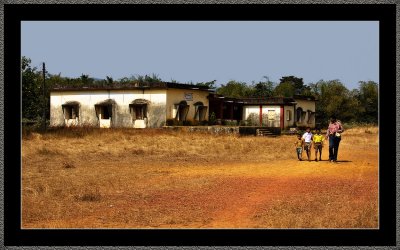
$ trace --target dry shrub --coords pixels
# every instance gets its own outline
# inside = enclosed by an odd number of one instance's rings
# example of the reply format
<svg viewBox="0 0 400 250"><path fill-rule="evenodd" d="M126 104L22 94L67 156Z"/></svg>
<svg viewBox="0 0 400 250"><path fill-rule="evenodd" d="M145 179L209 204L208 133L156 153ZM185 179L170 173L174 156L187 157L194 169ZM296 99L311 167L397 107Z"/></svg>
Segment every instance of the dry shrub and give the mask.
<svg viewBox="0 0 400 250"><path fill-rule="evenodd" d="M95 188L85 188L85 190L81 193L77 195L74 196L75 200L79 201L90 202L95 202L100 201L101 197L101 195L98 187L93 187Z"/></svg>
<svg viewBox="0 0 400 250"><path fill-rule="evenodd" d="M342 134L345 135L356 135L361 136L367 134L378 134L379 132L379 128L375 126L367 126L363 127L358 127L347 129L344 130L346 131Z"/></svg>
<svg viewBox="0 0 400 250"><path fill-rule="evenodd" d="M38 148L37 152L39 155L46 156L51 156L62 155L63 153L56 149L49 148L45 147L43 147L39 149Z"/></svg>
<svg viewBox="0 0 400 250"><path fill-rule="evenodd" d="M66 161L62 163L62 167L66 169L76 168L75 167L75 166L74 162L68 161Z"/></svg>

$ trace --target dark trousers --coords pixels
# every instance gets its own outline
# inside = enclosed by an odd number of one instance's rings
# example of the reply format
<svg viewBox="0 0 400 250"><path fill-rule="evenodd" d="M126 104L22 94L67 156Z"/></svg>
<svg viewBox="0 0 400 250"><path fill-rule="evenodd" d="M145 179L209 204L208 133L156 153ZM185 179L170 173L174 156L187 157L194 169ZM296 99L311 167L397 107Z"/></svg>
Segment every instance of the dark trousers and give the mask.
<svg viewBox="0 0 400 250"><path fill-rule="evenodd" d="M329 160L333 160L336 161L337 159L339 145L341 138L333 135L331 136L329 136Z"/></svg>

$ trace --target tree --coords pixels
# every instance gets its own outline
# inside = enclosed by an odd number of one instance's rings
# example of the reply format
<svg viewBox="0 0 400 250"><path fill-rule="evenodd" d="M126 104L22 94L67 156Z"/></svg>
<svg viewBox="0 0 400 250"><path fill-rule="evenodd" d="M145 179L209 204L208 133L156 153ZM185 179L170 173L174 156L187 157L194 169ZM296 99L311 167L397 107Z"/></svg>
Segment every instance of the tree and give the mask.
<svg viewBox="0 0 400 250"><path fill-rule="evenodd" d="M278 85L275 89L275 93L274 94L278 96L292 97L295 95L311 95L311 90L309 86L304 85L303 78L298 78L294 76L285 76L280 79L280 83Z"/></svg>
<svg viewBox="0 0 400 250"><path fill-rule="evenodd" d="M275 87L274 92L274 96L292 97L293 97L295 93L295 89L294 85L290 82L283 82L281 83Z"/></svg>
<svg viewBox="0 0 400 250"><path fill-rule="evenodd" d="M359 84L359 90L356 97L358 100L362 109L359 116L359 122L377 123L378 121L378 94L379 90L378 89L379 87L377 83L372 81L364 82L366 81L360 81Z"/></svg>
<svg viewBox="0 0 400 250"><path fill-rule="evenodd" d="M82 74L80 78L81 82L82 85L85 86L89 86L93 84L94 83L94 79L89 77L89 75Z"/></svg>
<svg viewBox="0 0 400 250"><path fill-rule="evenodd" d="M31 60L28 58L23 56L21 62L22 87L22 117L23 119L39 121L42 114L42 104L39 97L43 96L42 95L42 81L40 76L40 72L38 71L36 67L31 68Z"/></svg>
<svg viewBox="0 0 400 250"><path fill-rule="evenodd" d="M315 84L311 84L311 88L314 95L318 100L316 103L316 122L322 125L327 125L329 117L333 115L337 117L342 121L348 122L357 121L357 115L359 112L359 106L356 98L353 97L354 92L351 92L338 80L325 81L321 80Z"/></svg>
<svg viewBox="0 0 400 250"><path fill-rule="evenodd" d="M152 74L151 76L145 75L144 80L146 82L150 82L148 83L155 82L161 82L162 80L157 74L153 73Z"/></svg>
<svg viewBox="0 0 400 250"><path fill-rule="evenodd" d="M234 81L230 81L225 85L222 84L217 90L217 94L219 94L227 97L238 98L249 97L251 93L251 88L245 84L247 83Z"/></svg>
<svg viewBox="0 0 400 250"><path fill-rule="evenodd" d="M274 88L274 84L268 79L269 78L265 76L263 77L267 80L265 81L261 81L255 84L253 82L252 88L252 92L251 97L262 98L269 97L273 95Z"/></svg>
<svg viewBox="0 0 400 250"><path fill-rule="evenodd" d="M212 80L214 81L204 82L195 83L197 84L195 85L201 86L205 86L209 88L210 89L215 89L216 80Z"/></svg>
<svg viewBox="0 0 400 250"><path fill-rule="evenodd" d="M280 83L283 83L288 82L292 84L296 90L301 90L304 86L303 78L298 78L294 76L285 76L280 79Z"/></svg>

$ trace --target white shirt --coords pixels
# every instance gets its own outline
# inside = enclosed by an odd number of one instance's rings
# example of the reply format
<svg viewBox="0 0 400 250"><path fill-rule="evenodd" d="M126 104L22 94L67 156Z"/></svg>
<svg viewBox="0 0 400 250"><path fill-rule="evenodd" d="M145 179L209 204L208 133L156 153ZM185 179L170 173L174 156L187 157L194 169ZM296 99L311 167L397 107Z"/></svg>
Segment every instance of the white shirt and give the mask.
<svg viewBox="0 0 400 250"><path fill-rule="evenodd" d="M310 143L312 138L312 133L310 132L305 132L302 137L305 141L306 143Z"/></svg>

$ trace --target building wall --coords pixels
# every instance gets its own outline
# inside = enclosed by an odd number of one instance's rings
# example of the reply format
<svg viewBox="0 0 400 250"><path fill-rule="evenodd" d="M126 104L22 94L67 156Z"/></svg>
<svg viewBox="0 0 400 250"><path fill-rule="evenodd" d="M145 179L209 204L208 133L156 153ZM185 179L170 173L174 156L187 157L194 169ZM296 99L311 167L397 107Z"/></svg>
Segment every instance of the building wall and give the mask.
<svg viewBox="0 0 400 250"><path fill-rule="evenodd" d="M295 113L294 106L284 106L284 128L286 128L294 126L294 121L295 116L294 111ZM290 113L290 115L287 114L288 110Z"/></svg>
<svg viewBox="0 0 400 250"><path fill-rule="evenodd" d="M254 126L278 127L280 127L280 119L281 111L280 106L275 105L273 106L266 105L262 105L262 124L260 124L260 105L251 105L247 106L243 106L243 120L245 120Z"/></svg>
<svg viewBox="0 0 400 250"><path fill-rule="evenodd" d="M315 101L311 100L294 99L297 103L296 106L296 110L300 107L305 111L307 112L304 120L302 120L299 122L296 121L296 125L299 126L309 126L312 128L316 127L315 126ZM307 111L309 110L313 112L314 112L314 118L309 121L309 114ZM297 116L296 119L297 121Z"/></svg>
<svg viewBox="0 0 400 250"><path fill-rule="evenodd" d="M82 126L86 125L91 126L99 126L99 120L96 115L95 104L99 103L108 99L111 99L115 101L112 114L112 127L134 127L134 123L132 121L132 116L129 110L129 104L136 99L144 99L150 101L148 108L148 114L147 127L159 127L165 125L166 90L93 90L83 91L53 91L50 95L50 126L64 126L65 122L62 108L62 104L71 101L76 101L80 103L79 116L79 125ZM106 124L108 122L102 121Z"/></svg>
<svg viewBox="0 0 400 250"><path fill-rule="evenodd" d="M186 101L189 106L189 110L187 116L187 120L194 120L195 112L195 108L194 104L197 102L202 102L204 106L207 106L207 110L205 115L205 119L208 120L209 108L209 104L208 97L209 93L206 91L195 90L185 89L167 89L166 115L167 119L174 119L173 113L174 113L175 104L179 104L182 101ZM188 97L191 96L191 101Z"/></svg>

